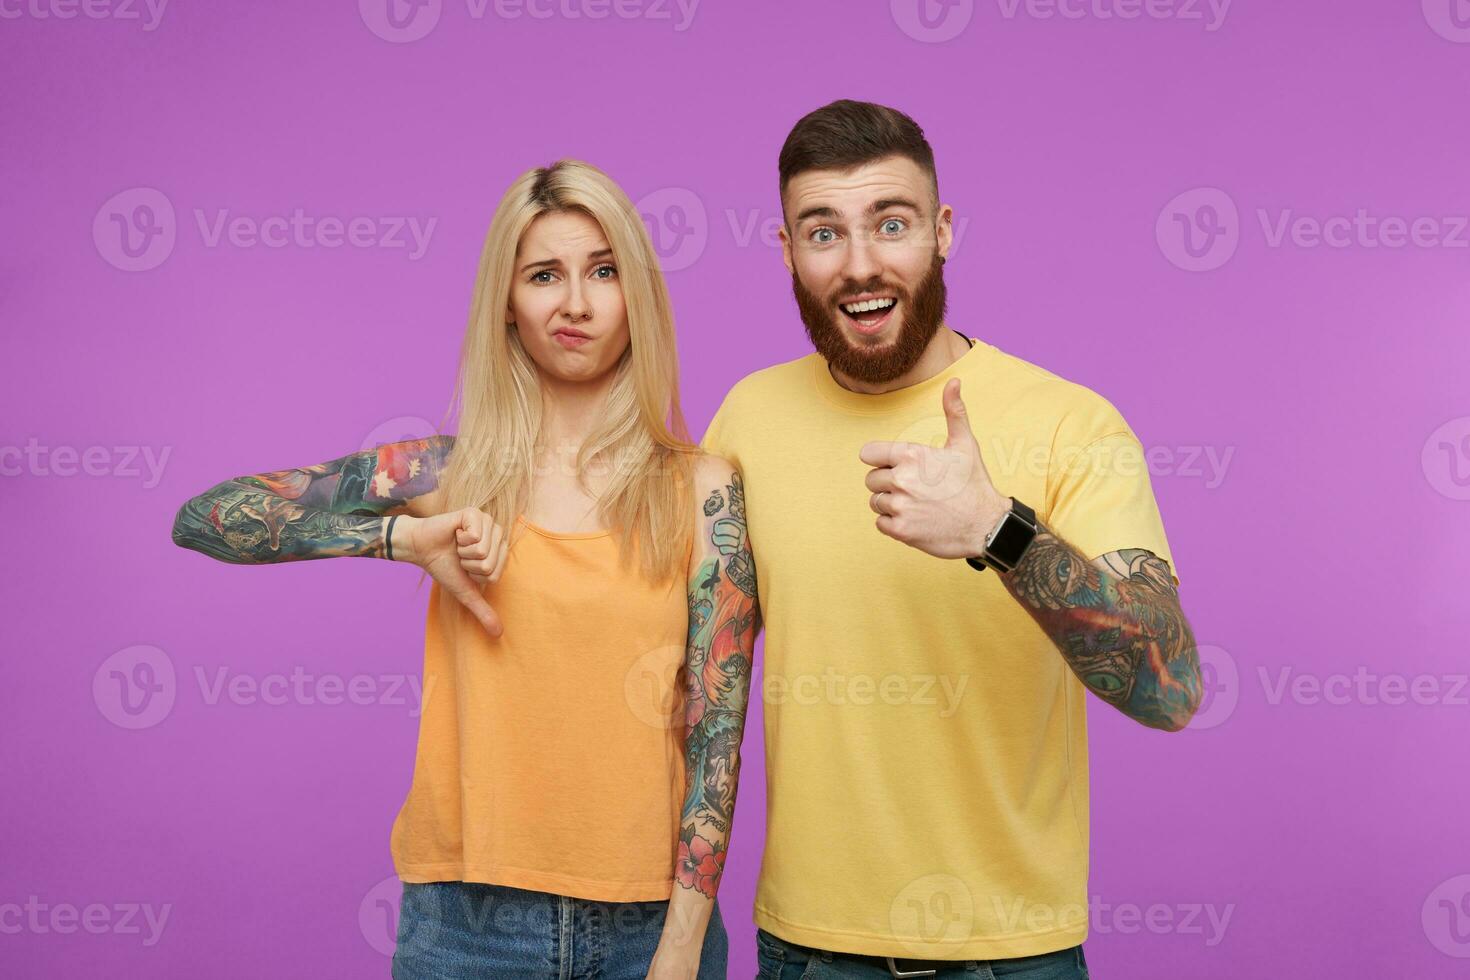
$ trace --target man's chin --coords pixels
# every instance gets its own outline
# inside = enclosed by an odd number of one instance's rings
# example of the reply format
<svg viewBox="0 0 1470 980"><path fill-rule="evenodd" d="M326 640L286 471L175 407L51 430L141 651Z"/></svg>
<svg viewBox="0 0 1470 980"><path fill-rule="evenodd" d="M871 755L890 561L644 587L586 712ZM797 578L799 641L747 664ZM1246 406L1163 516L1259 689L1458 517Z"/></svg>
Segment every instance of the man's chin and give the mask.
<svg viewBox="0 0 1470 980"><path fill-rule="evenodd" d="M851 349L858 352L879 350L893 345L902 334L902 322L893 322L885 324L875 333L860 332L849 323L838 320L839 334ZM839 313L839 317L845 316Z"/></svg>

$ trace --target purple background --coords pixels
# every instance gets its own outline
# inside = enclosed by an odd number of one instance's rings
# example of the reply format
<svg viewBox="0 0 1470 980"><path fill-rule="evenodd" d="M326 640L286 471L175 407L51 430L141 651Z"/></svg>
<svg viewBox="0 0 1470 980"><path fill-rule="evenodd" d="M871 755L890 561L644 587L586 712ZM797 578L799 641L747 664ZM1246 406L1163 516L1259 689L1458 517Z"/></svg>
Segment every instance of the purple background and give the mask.
<svg viewBox="0 0 1470 980"><path fill-rule="evenodd" d="M685 407L697 435L730 385L749 371L808 352L783 267L759 227L778 217L775 154L801 113L840 96L903 107L927 127L963 236L948 268L952 325L1104 393L1156 453L1154 480L1212 689L1195 729L1169 737L1092 703L1093 927L1086 951L1097 977L1461 976L1470 962L1470 850L1465 831L1467 540L1470 488L1470 263L1464 96L1470 76L1470 4L1459 0L1236 0L1221 23L1208 5L1156 0L1126 21L1127 0L1090 0L1074 18L1000 0L933 6L927 34L913 1L703 2L686 25L677 6L627 0L596 21L597 0L557 0L548 18L445 0L395 34L379 1L169 5L151 30L147 8L5 0L0 27L4 423L5 651L0 700L0 972L8 976L386 976L391 822L409 785L417 720L397 685L420 670L426 593L413 569L366 561L234 568L173 547L168 526L182 500L229 476L324 461L442 417L480 245L496 199L518 172L565 155L596 162L656 217L678 315ZM195 216L263 219L299 209L313 218L436 221L427 247L210 244ZM731 977L754 973L750 908L764 827L760 724L755 715L723 903L732 941ZM316 677L374 677L368 704L210 696L219 671L258 680L299 670ZM1336 246L1311 245L1310 228L1274 238L1282 214L1324 220L1361 211L1420 225L1417 243L1357 228ZM173 230L129 272L113 215L129 216L150 187L174 209ZM138 645L175 696L136 720L120 706L113 668L137 678ZM20 907L35 902L92 911L95 932ZM161 935L123 921L129 903L170 908ZM130 453L167 455L158 480ZM91 472L67 472L93 446Z"/></svg>

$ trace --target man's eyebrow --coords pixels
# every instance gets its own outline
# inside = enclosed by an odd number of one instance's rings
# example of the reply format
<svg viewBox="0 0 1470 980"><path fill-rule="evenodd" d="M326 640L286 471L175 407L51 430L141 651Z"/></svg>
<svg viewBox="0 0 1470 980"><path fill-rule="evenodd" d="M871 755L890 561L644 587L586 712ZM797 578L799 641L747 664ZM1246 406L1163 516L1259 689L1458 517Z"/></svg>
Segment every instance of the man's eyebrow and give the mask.
<svg viewBox="0 0 1470 980"><path fill-rule="evenodd" d="M877 213L898 208L904 208L916 213L920 213L920 208L911 200L899 197L881 199L874 202L866 209L866 213L871 216Z"/></svg>
<svg viewBox="0 0 1470 980"><path fill-rule="evenodd" d="M899 197L877 199L864 210L867 216L898 208L906 209L916 214L922 213L918 205L910 199ZM842 217L839 211L827 206L814 206L801 211L797 216L796 221L797 225L810 218L820 218L832 220Z"/></svg>
<svg viewBox="0 0 1470 980"><path fill-rule="evenodd" d="M816 218L835 219L840 217L840 213L831 207L823 206L816 206L805 209L798 214L796 218L796 223L800 223L810 218Z"/></svg>

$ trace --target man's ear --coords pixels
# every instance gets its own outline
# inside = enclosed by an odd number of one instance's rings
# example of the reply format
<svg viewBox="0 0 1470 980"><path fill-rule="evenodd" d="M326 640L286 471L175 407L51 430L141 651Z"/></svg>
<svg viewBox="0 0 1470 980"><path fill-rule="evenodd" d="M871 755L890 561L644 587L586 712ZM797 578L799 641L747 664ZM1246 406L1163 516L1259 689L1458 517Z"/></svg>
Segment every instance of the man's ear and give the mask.
<svg viewBox="0 0 1470 980"><path fill-rule="evenodd" d="M942 258L946 258L953 243L953 208L948 205L940 205L936 219L937 223L936 230L938 255Z"/></svg>
<svg viewBox="0 0 1470 980"><path fill-rule="evenodd" d="M784 221L778 232L781 244L783 261L789 273L794 274L794 263L792 249L792 243Z"/></svg>

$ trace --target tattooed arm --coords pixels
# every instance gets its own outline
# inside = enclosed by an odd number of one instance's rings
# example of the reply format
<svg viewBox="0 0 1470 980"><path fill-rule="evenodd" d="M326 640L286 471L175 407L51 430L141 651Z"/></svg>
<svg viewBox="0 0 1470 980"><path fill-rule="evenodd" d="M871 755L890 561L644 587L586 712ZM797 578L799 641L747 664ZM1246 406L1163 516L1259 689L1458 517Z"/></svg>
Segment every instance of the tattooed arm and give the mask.
<svg viewBox="0 0 1470 980"><path fill-rule="evenodd" d="M225 481L183 503L176 516L171 535L176 544L231 564L262 564L346 556L386 557L384 535L388 516L432 512L428 505L455 439L446 435L385 445L312 466L245 476Z"/></svg>
<svg viewBox="0 0 1470 980"><path fill-rule="evenodd" d="M1171 732L1183 728L1197 709L1202 691L1197 652L1166 562L1147 551L1131 548L1103 555L1094 562L1043 525L1017 567L1000 578L1050 638L1086 687L1142 724ZM961 397L959 379L950 379L941 393L948 431L944 447L892 442L869 442L860 449L860 460L874 467L865 479L879 532L943 559L983 554L985 539L1012 505L993 485Z"/></svg>
<svg viewBox="0 0 1470 980"><path fill-rule="evenodd" d="M1169 732L1183 729L1197 709L1203 692L1194 635L1182 610L1168 563L1146 550L1128 549L1111 552L1091 561L1040 523L1037 535L1014 570L1000 576L1006 587L1057 646L1066 661L1088 690L1144 725Z"/></svg>
<svg viewBox="0 0 1470 980"><path fill-rule="evenodd" d="M754 562L747 535L742 478L729 462L717 456L705 456L696 464L696 535L689 570L689 621L685 663L681 671L686 715L686 791L675 869L675 883L664 930L650 976L692 976L723 870L732 824L741 761L740 750L749 695L754 642L760 627Z"/></svg>

